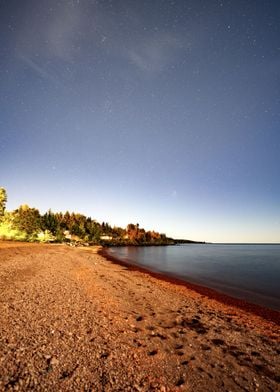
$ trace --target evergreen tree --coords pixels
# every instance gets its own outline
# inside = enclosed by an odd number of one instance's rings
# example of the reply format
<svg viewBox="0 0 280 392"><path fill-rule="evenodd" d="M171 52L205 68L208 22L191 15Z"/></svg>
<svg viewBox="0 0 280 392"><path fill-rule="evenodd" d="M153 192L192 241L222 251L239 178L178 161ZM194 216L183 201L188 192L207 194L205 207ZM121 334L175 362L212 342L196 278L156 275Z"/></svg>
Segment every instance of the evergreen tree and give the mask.
<svg viewBox="0 0 280 392"><path fill-rule="evenodd" d="M59 222L57 216L50 210L48 210L42 217L42 229L44 230L48 230L53 234L55 235L57 232L59 228Z"/></svg>

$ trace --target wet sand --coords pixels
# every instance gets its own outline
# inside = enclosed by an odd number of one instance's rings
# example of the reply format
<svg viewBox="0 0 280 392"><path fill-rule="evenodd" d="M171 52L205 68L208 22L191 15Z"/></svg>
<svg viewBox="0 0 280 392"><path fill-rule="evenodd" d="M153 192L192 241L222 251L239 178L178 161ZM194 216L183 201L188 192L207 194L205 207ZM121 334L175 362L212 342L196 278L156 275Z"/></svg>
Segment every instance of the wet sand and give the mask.
<svg viewBox="0 0 280 392"><path fill-rule="evenodd" d="M211 299L215 299L220 303L227 305L231 305L235 307L258 316L260 316L264 319L271 321L280 326L280 313L276 310L245 301L245 300L236 298L211 288L207 287L184 280L178 278L172 277L167 274L162 273L153 271L148 269L143 266L137 265L133 265L123 260L121 260L106 251L108 250L104 248L99 249L98 254L104 257L108 260L112 262L126 267L130 270L138 271L143 272L161 280L185 287Z"/></svg>
<svg viewBox="0 0 280 392"><path fill-rule="evenodd" d="M279 344L280 337L277 313L271 318L230 302L224 301L194 287L181 285L123 265L118 265L96 253L99 249L85 248L72 248L62 245L47 245L0 243L0 390L91 391L278 391L280 383Z"/></svg>

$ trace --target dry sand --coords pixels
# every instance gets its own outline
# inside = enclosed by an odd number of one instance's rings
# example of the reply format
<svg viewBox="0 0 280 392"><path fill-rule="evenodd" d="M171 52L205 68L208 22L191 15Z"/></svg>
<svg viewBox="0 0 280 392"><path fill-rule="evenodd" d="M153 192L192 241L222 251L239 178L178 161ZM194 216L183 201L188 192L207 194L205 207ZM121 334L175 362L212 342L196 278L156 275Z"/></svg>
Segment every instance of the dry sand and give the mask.
<svg viewBox="0 0 280 392"><path fill-rule="evenodd" d="M117 265L96 254L96 249L72 248L61 245L47 245L0 243L0 390L75 391L233 391L280 391L279 336L279 324L269 321L233 306L224 304L187 288L161 280L142 272L130 270L123 266Z"/></svg>

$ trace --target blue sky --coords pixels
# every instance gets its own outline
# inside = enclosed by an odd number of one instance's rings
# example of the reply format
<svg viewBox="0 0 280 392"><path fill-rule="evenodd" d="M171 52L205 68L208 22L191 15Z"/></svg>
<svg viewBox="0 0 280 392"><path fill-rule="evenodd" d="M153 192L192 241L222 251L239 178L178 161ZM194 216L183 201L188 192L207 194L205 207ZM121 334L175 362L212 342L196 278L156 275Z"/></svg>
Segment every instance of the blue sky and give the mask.
<svg viewBox="0 0 280 392"><path fill-rule="evenodd" d="M8 209L13 209L24 202L43 211L49 209L78 211L102 221L124 226L130 222L178 237L209 241L232 242L280 242L280 236L280 53L279 28L280 4L276 1L96 1L5 1L1 2L0 60L0 182L8 191Z"/></svg>

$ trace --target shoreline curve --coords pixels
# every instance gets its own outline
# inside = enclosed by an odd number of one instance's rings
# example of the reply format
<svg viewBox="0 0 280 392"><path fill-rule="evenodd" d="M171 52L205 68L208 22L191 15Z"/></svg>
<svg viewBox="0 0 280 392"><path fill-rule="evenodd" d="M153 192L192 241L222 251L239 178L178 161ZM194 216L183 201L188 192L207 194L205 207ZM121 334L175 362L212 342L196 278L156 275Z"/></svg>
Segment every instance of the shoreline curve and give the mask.
<svg viewBox="0 0 280 392"><path fill-rule="evenodd" d="M130 270L148 274L153 277L160 280L187 288L211 299L218 301L218 302L228 306L232 306L257 316L274 323L278 326L280 326L280 312L257 304L251 303L245 300L233 297L227 294L223 293L211 288L184 280L178 278L172 277L160 272L156 272L145 267L138 265L131 264L110 254L105 250L108 248L101 248L96 252L101 256L115 264L123 266Z"/></svg>

